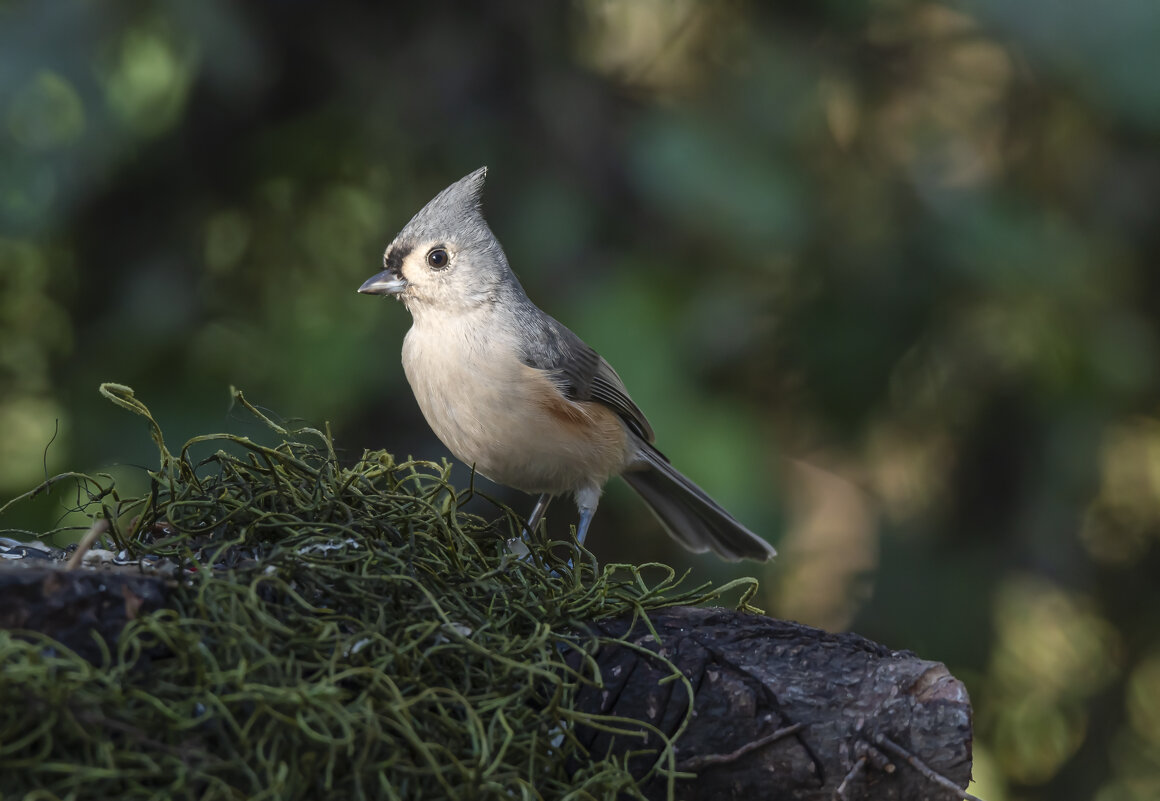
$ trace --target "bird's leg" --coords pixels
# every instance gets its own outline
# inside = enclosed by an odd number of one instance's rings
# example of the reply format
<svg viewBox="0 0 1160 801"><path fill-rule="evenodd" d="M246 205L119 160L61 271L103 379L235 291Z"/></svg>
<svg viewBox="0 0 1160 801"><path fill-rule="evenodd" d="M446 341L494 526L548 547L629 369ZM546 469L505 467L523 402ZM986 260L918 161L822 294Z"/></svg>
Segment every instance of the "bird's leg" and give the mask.
<svg viewBox="0 0 1160 801"><path fill-rule="evenodd" d="M522 539L509 541L508 546L509 550L517 555L521 561L532 561L530 547L534 533L541 523L548 506L553 496L544 492L538 497L527 519Z"/></svg>
<svg viewBox="0 0 1160 801"><path fill-rule="evenodd" d="M578 543L583 546L592 519L598 506L600 491L600 487L588 487L577 491L575 495L579 514L579 520L577 526L576 535Z"/></svg>
<svg viewBox="0 0 1160 801"><path fill-rule="evenodd" d="M577 529L577 540L580 545L583 545L588 532L589 525L595 512L595 508L581 508Z"/></svg>
<svg viewBox="0 0 1160 801"><path fill-rule="evenodd" d="M530 537L538 528L541 521L553 496L549 494L545 493L538 497L528 517L525 532L526 536Z"/></svg>

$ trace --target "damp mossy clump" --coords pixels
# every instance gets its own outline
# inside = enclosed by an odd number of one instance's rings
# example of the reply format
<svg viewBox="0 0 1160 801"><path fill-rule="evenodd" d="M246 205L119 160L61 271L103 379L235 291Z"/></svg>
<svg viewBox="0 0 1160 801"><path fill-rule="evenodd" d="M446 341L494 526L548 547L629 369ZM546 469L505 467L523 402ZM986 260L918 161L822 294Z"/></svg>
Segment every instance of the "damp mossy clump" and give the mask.
<svg viewBox="0 0 1160 801"><path fill-rule="evenodd" d="M612 617L646 618L651 609L706 602L740 586L743 606L756 587L749 581L683 590L673 571L662 565L599 565L573 543L532 542L512 548L523 521L499 504L494 522L460 510L471 491L449 485L447 464L396 460L384 451L366 451L354 464L341 464L327 431L279 426L234 392L235 401L270 426L282 442L270 447L230 433L195 437L176 456L167 449L159 425L127 386L104 384L100 390L108 399L146 418L161 458L144 497L121 498L109 479L72 473L51 480L14 503L62 482L77 482L92 520L105 520L110 549L145 565L170 565L170 606L135 616L95 663L38 634L0 631L0 784L4 797L36 799L531 799L635 797L642 781L666 777L672 795L677 731L664 734L646 775L629 773L623 752L645 741L645 723L578 710L573 702L580 687L602 682L591 654L611 641L591 633L588 623ZM576 732L593 727L615 731L631 745L618 755L586 753ZM671 679L685 685L690 711L692 689L675 668ZM196 461L191 453L207 446L216 451Z"/></svg>

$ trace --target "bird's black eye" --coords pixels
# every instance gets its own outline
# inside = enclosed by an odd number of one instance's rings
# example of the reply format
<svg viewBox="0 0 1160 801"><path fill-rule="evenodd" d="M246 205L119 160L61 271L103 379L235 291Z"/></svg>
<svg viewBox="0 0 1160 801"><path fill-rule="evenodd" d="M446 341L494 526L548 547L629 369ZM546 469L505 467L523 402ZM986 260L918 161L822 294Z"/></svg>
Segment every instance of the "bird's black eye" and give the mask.
<svg viewBox="0 0 1160 801"><path fill-rule="evenodd" d="M449 264L449 255L445 248L437 247L428 252L426 259L428 265L434 269L443 269Z"/></svg>

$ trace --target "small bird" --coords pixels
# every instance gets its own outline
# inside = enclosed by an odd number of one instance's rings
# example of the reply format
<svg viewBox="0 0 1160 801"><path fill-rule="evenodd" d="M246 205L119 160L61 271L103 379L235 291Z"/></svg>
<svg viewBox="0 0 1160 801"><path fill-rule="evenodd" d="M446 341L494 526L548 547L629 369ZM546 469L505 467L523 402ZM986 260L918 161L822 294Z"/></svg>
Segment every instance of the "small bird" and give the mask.
<svg viewBox="0 0 1160 801"><path fill-rule="evenodd" d="M437 436L457 458L494 482L539 496L528 519L528 531L536 529L552 497L571 492L579 509L576 537L583 544L606 481L618 474L643 498L669 534L692 552L712 551L728 560L773 558L775 551L766 541L746 528L679 471L653 446L654 431L612 367L573 332L534 305L511 270L503 250L481 213L481 195L486 175L484 166L444 189L410 220L385 250L384 269L361 285L359 293L393 296L402 301L414 319L402 345L402 365L423 415Z"/></svg>

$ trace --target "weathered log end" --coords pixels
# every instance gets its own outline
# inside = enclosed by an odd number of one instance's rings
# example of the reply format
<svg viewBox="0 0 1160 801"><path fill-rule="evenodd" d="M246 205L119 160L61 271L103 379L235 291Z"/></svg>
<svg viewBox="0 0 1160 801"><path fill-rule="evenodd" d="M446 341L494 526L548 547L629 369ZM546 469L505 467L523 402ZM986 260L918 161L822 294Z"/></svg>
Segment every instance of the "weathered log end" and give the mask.
<svg viewBox="0 0 1160 801"><path fill-rule="evenodd" d="M650 620L660 638L659 645L646 626L637 622L629 640L643 650L622 646L603 647L596 656L605 686L584 691L583 708L646 721L672 737L686 716L690 702L688 685L676 680L659 683L672 669L641 651L657 652L676 665L692 685L692 716L677 743L677 770L696 777L674 779L678 799L729 799L858 800L961 799L971 772L971 712L967 691L942 664L920 659L907 651L893 651L854 634L831 634L800 624L726 610L683 607L651 613ZM660 738L654 735L644 740L590 728L578 734L591 752L627 754L634 768L644 774L655 764ZM622 620L602 623L595 630L616 637L623 636L631 624ZM645 788L650 797L664 798L669 778L658 774Z"/></svg>

